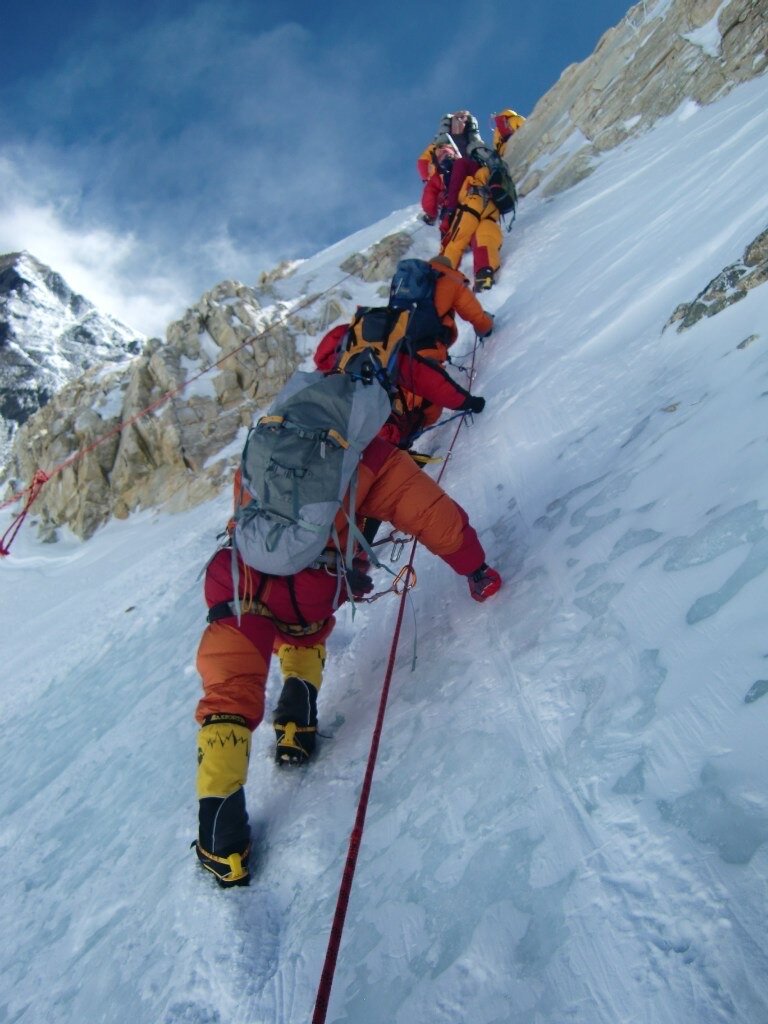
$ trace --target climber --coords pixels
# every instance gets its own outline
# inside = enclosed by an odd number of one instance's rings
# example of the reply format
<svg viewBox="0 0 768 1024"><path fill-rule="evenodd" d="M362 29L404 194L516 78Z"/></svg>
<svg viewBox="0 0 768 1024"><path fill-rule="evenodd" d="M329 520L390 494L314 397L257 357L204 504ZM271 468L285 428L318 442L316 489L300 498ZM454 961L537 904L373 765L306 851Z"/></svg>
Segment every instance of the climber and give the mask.
<svg viewBox="0 0 768 1024"><path fill-rule="evenodd" d="M422 219L426 224L431 225L441 218L443 210L446 204L447 193L454 164L457 158L461 159L456 148L447 143L443 143L434 147L431 171L425 181L421 199L422 211Z"/></svg>
<svg viewBox="0 0 768 1024"><path fill-rule="evenodd" d="M423 151L417 160L417 170L425 187L438 168L437 150L443 147L450 147L451 153L457 157L466 156L468 148L477 141L481 141L477 119L468 111L462 110L447 114L441 118L436 136ZM426 209L421 218L428 224L434 223L435 218L430 216Z"/></svg>
<svg viewBox="0 0 768 1024"><path fill-rule="evenodd" d="M336 518L338 546L330 540L320 567L314 565L287 577L265 575L247 566L238 553L233 573L233 551L225 546L216 553L206 567L204 594L210 612L196 657L204 691L194 716L199 724L197 786L199 802L199 833L194 845L199 861L224 888L249 884L250 831L244 795L252 733L263 719L266 683L273 651L277 652L285 678L275 718L279 743L289 763L304 763L313 752L317 727L317 695L325 659L325 642L333 628L339 581L332 565L346 545L347 522L343 511ZM500 573L487 565L485 552L464 510L404 453L377 436L364 450L356 473L355 520L359 525L370 515L416 538L467 580L471 598L482 603L501 588ZM373 587L369 576L354 565L346 575L340 598L364 596ZM247 505L251 497L236 483L236 503Z"/></svg>
<svg viewBox="0 0 768 1024"><path fill-rule="evenodd" d="M472 395L450 376L444 367L449 358L449 350L457 338L458 330L455 320L456 314L470 324L481 339L489 336L493 328L493 316L484 310L470 289L468 281L461 272L453 269L445 256L439 255L428 262L438 274L434 295L434 307L439 322L438 334L431 334L401 348L398 358L398 371L395 381L397 391L393 399L391 416L379 435L401 448L410 448L422 431L437 422L444 408L473 413L480 413L486 404L483 398ZM329 331L318 345L314 358L317 368L327 373L334 369L350 324L341 324Z"/></svg>
<svg viewBox="0 0 768 1024"><path fill-rule="evenodd" d="M527 119L510 108L506 108L500 112L492 115L491 122L493 126L493 147L499 155L504 157L508 142L527 120Z"/></svg>
<svg viewBox="0 0 768 1024"><path fill-rule="evenodd" d="M471 246L476 293L493 287L501 261L500 254L503 237L499 222L500 216L499 209L489 196L488 184L491 172L483 162L483 154L488 151L481 139L471 143L468 157L464 162L457 161L445 195L446 214L450 219L443 232L442 251L454 267L459 267L466 248ZM508 108L492 117L494 152L502 159L509 141L526 119Z"/></svg>

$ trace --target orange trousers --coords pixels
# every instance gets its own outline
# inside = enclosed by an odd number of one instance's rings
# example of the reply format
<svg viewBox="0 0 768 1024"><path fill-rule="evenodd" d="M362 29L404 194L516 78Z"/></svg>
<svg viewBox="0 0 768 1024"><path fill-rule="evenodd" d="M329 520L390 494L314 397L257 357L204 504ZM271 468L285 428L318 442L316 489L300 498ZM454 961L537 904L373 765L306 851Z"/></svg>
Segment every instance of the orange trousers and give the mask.
<svg viewBox="0 0 768 1024"><path fill-rule="evenodd" d="M235 623L214 622L205 628L197 653L197 667L202 680L203 696L198 703L195 716L200 725L210 715L236 715L244 719L248 728L254 730L264 718L266 684L273 650L278 654L283 677L296 676L310 682L316 689L320 688L325 660L325 646L323 642L288 643L269 617L249 614L243 616L239 626Z"/></svg>

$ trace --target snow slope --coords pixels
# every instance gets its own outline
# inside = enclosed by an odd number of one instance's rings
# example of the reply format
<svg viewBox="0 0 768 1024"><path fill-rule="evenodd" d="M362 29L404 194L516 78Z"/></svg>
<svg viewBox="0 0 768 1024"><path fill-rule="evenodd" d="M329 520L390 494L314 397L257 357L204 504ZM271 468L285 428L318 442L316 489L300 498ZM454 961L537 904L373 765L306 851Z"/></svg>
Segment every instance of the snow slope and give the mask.
<svg viewBox="0 0 768 1024"><path fill-rule="evenodd" d="M768 347L768 286L681 334L663 326L678 303L692 300L768 223L768 78L763 76L704 110L687 105L648 134L607 155L591 178L549 202L525 201L506 245L503 275L486 304L497 313L497 330L481 351L475 390L489 400L486 411L461 433L443 483L466 507L506 585L488 605L474 605L462 580L422 550L417 555L418 584L408 612L328 1018L334 1024L703 1024L768 1022L768 796L766 788L768 541ZM31 1024L83 1021L116 1024L295 1024L310 1020L397 610L392 597L340 617L321 701L322 750L310 769L282 773L271 764L271 729L256 732L248 789L258 860L251 888L223 893L198 870L187 847L194 834L195 648L204 617L198 574L228 513L228 494L208 505L176 516L147 513L109 525L90 541L41 546L26 528L1 566L3 650L1 1021ZM281 287L288 299L308 281L331 280L344 256L399 226L415 231L419 255L435 251L434 229L419 229L413 207L305 262ZM443 451L453 431L436 431L429 444Z"/></svg>

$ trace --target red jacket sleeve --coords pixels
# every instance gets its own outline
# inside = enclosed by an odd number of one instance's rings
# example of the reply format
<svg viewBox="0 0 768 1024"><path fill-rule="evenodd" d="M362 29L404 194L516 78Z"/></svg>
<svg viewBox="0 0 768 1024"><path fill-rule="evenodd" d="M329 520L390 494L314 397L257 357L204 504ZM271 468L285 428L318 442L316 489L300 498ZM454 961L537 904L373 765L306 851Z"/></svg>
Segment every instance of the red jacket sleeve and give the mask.
<svg viewBox="0 0 768 1024"><path fill-rule="evenodd" d="M423 190L421 202L424 212L429 216L436 219L442 204L441 201L444 197L444 185L442 177L439 173L434 173L428 179Z"/></svg>
<svg viewBox="0 0 768 1024"><path fill-rule="evenodd" d="M402 352L399 358L398 382L407 390L439 406L453 410L460 409L471 394L453 380L444 368L437 362L418 355L410 356Z"/></svg>
<svg viewBox="0 0 768 1024"><path fill-rule="evenodd" d="M349 328L350 324L341 324L329 331L320 341L314 354L314 361L317 368L326 373L334 369L340 350L342 341Z"/></svg>

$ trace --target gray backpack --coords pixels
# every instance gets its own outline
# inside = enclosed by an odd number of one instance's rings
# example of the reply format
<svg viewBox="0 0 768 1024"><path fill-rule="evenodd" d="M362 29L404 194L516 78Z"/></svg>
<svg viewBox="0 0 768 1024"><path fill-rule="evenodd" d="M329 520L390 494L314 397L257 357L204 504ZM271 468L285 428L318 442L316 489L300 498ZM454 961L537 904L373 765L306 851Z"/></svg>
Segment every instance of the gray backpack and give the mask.
<svg viewBox="0 0 768 1024"><path fill-rule="evenodd" d="M319 559L333 532L334 521L348 490L354 494L355 475L363 450L372 441L391 412L389 397L379 383L366 384L345 374L296 371L268 411L249 431L241 461L242 480L253 500L238 510L235 517L234 545L244 562L256 570L273 575L288 576L308 567ZM354 520L354 507L349 508L349 517Z"/></svg>

